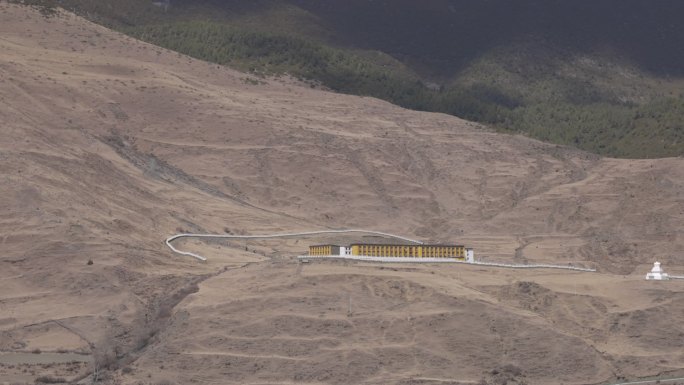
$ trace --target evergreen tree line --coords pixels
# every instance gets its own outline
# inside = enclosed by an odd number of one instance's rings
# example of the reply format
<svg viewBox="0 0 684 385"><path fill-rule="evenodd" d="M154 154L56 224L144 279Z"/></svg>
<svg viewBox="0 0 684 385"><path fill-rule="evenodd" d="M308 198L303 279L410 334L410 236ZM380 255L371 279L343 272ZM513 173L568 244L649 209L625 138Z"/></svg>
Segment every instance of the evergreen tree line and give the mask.
<svg viewBox="0 0 684 385"><path fill-rule="evenodd" d="M589 88L574 84L564 85L563 97L540 100L477 82L466 85L456 85L436 90L426 87L414 74L394 67L382 65L352 51L336 48L296 36L244 30L216 22L200 21L187 21L125 28L126 32L138 38L193 57L263 75L289 74L302 79L316 81L337 92L376 97L410 109L445 113L490 125L502 131L522 133L541 140L570 145L604 155L623 157L645 157L678 156L684 154L684 100L680 97L664 97L639 105L620 102Z"/></svg>

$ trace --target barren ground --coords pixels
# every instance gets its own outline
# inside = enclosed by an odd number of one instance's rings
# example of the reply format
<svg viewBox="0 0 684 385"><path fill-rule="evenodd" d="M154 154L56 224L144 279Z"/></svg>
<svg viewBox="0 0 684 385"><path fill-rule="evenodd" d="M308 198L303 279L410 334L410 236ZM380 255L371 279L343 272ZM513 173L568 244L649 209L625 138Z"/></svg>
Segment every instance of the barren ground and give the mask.
<svg viewBox="0 0 684 385"><path fill-rule="evenodd" d="M431 384L522 381L532 384L581 384L652 375L683 373L684 281L644 282L643 275L657 258L672 273L684 274L684 159L630 160L609 159L516 136L501 135L451 116L408 111L374 99L335 94L302 86L292 79L258 79L139 42L66 14L47 19L29 9L0 2L0 242L0 382L32 383L39 376L80 379L97 368L100 380L125 384L288 384ZM178 246L209 256L207 264L170 253L163 244L164 238L179 231L248 234L352 227L386 231L431 241L458 242L474 247L477 258L490 261L571 263L598 268L599 273L502 270L460 265L382 266L359 263L324 262L301 265L292 258L314 242L346 242L360 239L323 237L284 241L178 242Z"/></svg>

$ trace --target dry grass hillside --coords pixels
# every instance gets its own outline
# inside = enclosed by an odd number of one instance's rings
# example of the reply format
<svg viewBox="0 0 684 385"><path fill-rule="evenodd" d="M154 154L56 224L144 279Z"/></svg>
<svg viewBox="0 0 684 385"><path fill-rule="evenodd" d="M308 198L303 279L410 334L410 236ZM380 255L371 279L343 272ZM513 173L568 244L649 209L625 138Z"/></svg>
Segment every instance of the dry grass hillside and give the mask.
<svg viewBox="0 0 684 385"><path fill-rule="evenodd" d="M644 283L641 276L656 258L674 273L684 273L684 159L632 160L609 159L520 137L497 134L474 124L445 115L408 111L374 99L333 94L286 79L258 79L139 42L64 13L48 19L33 10L0 2L0 195L0 382L31 383L40 376L68 381L94 374L105 383L140 384L350 384L573 383L600 383L614 378L679 373L684 366L680 342L684 336L684 282ZM331 237L269 242L177 242L180 246L209 256L207 264L173 254L162 244L165 237L180 231L244 234L350 227L388 231L427 240L464 243L475 248L478 259L505 261L571 263L597 267L600 273L520 272L460 266L381 266L347 263L299 264L291 257L305 251L310 242L337 241ZM60 353L74 356L61 363Z"/></svg>

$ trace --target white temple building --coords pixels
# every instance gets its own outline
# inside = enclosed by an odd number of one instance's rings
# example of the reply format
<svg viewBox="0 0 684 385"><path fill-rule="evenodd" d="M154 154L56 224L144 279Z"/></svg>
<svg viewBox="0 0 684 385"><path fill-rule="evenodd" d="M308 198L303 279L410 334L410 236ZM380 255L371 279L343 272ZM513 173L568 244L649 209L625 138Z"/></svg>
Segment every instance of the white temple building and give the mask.
<svg viewBox="0 0 684 385"><path fill-rule="evenodd" d="M648 280L669 280L670 278L667 273L664 272L661 266L660 262L655 262L653 267L650 272L646 274L645 279Z"/></svg>

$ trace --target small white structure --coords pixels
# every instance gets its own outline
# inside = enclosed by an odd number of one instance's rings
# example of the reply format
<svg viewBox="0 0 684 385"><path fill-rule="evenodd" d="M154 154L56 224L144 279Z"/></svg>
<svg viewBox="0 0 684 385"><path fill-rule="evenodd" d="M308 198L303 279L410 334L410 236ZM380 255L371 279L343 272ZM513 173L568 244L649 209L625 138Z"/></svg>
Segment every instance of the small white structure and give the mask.
<svg viewBox="0 0 684 385"><path fill-rule="evenodd" d="M646 274L645 279L648 280L669 280L669 278L668 274L664 272L661 266L660 262L655 262L653 267L650 272Z"/></svg>
<svg viewBox="0 0 684 385"><path fill-rule="evenodd" d="M465 251L466 249L465 261L468 263L474 263L475 261L474 256L474 252L473 248L466 248Z"/></svg>

